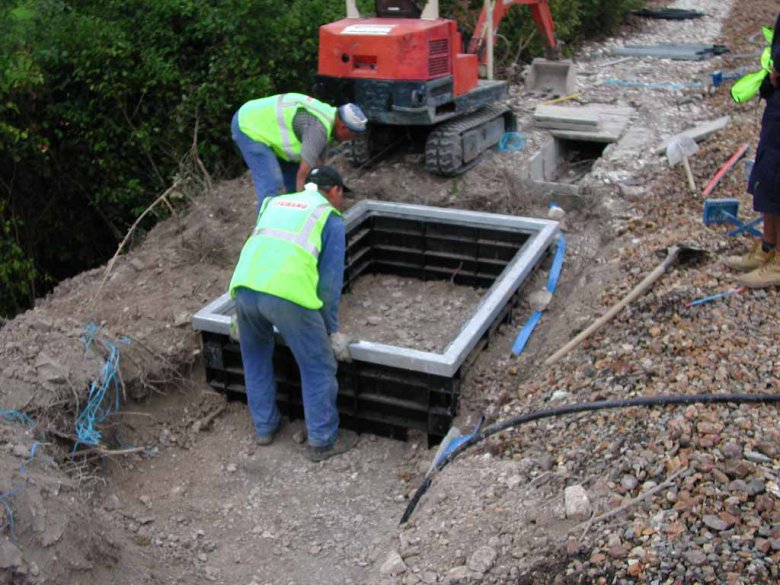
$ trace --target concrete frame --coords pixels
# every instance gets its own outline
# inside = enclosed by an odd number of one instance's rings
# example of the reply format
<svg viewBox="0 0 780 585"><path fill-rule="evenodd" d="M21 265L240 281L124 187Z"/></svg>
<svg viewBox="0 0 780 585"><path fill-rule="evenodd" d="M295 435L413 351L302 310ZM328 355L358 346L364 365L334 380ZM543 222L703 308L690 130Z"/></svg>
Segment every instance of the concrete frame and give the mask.
<svg viewBox="0 0 780 585"><path fill-rule="evenodd" d="M498 229L525 233L530 236L476 306L467 321L442 353L431 352L361 340L351 343L350 350L353 360L374 363L423 373L450 377L454 376L465 360L558 235L558 222L548 220L408 204L364 200L349 209L344 216L347 232L371 215L379 215L410 219L424 219L441 223ZM234 311L234 301L225 293L196 313L191 324L195 330L228 335L231 315Z"/></svg>

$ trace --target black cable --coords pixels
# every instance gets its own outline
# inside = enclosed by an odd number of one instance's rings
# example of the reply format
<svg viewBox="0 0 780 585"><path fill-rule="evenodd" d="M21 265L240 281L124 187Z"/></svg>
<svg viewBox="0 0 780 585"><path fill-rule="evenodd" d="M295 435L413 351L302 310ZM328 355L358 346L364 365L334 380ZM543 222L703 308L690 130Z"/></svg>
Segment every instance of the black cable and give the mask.
<svg viewBox="0 0 780 585"><path fill-rule="evenodd" d="M641 406L651 406L702 403L767 403L780 402L780 394L759 394L731 393L729 394L702 394L644 397L608 400L572 404L517 416L487 427L459 445L438 462L432 472L426 476L408 504L399 524L404 524L410 517L422 496L426 493L432 482L434 472L439 472L467 449L493 435L528 422L574 413Z"/></svg>

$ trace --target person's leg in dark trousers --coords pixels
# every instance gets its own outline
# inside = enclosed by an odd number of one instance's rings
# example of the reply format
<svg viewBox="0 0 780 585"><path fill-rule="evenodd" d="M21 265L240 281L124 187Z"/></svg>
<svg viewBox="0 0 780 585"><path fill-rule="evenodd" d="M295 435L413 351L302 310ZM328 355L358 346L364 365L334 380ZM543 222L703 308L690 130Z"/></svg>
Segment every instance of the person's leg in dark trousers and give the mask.
<svg viewBox="0 0 780 585"><path fill-rule="evenodd" d="M260 312L274 324L295 357L301 374L303 403L309 444L315 446L322 447L331 445L337 438L339 419L336 403L338 390L338 384L336 376L337 366L323 319L319 311L307 309L286 300L270 295L258 293L257 305ZM239 320L239 332L243 339L242 325Z"/></svg>

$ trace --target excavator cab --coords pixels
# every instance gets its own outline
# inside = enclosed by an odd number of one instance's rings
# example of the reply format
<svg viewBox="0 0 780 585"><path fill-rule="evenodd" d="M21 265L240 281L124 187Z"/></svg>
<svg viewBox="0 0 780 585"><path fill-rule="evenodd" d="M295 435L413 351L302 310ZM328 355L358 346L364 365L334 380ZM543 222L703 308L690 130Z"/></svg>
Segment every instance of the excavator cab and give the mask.
<svg viewBox="0 0 780 585"><path fill-rule="evenodd" d="M375 0L375 13L378 18L410 18L419 19L422 13L422 7L414 0Z"/></svg>

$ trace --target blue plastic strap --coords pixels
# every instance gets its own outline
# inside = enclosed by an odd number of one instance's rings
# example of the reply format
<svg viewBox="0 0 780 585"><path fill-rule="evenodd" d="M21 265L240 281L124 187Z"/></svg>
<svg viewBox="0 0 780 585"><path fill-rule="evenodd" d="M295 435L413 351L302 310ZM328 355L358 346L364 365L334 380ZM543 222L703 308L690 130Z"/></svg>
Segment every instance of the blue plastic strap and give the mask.
<svg viewBox="0 0 780 585"><path fill-rule="evenodd" d="M535 311L521 329L512 347L512 353L517 357L523 350L534 330L541 318L543 313L540 311Z"/></svg>
<svg viewBox="0 0 780 585"><path fill-rule="evenodd" d="M559 234L556 243L556 252L548 278L547 289L552 295L555 292L562 268L565 255L565 241L563 234ZM516 356L520 355L526 345L542 316L543 311L535 311L521 329L512 346L512 353Z"/></svg>

